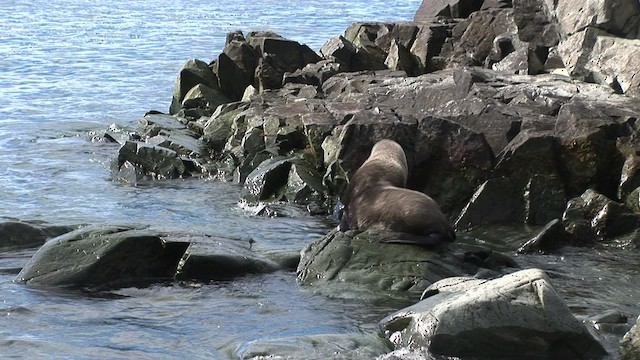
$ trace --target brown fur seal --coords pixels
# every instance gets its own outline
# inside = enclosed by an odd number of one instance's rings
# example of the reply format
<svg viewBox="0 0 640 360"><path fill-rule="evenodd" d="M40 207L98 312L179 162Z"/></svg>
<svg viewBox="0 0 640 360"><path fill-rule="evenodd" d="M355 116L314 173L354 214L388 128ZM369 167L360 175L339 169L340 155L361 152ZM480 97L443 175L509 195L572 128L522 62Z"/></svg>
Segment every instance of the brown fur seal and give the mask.
<svg viewBox="0 0 640 360"><path fill-rule="evenodd" d="M408 175L408 167L405 153L401 146L394 141L385 139L378 142L374 145L368 158L353 176L342 200L345 205L343 217L339 228L342 232L351 229L378 229L394 232L393 238L382 241L393 242L410 243L424 245L434 245L455 239L455 233L437 204L432 198L423 193L405 188Z"/></svg>

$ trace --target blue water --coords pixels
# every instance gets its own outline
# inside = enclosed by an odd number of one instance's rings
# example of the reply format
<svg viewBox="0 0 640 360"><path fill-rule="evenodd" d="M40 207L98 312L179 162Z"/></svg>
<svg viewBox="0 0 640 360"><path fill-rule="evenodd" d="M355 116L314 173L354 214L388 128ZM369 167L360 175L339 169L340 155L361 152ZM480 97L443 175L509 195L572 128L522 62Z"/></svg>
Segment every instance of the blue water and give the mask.
<svg viewBox="0 0 640 360"><path fill-rule="evenodd" d="M0 7L0 216L29 220L42 220L57 224L82 224L130 222L166 226L178 230L198 230L215 234L253 237L258 248L297 251L330 227L326 220L309 217L274 219L257 217L238 205L239 185L198 179L152 182L135 186L112 181L109 166L118 149L118 145L91 143L92 132L103 130L113 122L126 129L135 129L138 119L148 110L168 111L177 72L188 59L195 58L210 62L222 51L227 31L271 30L316 49L356 21L410 20L421 0L396 1L390 11L388 1L250 1L32 0L2 0ZM298 286L293 273L286 272L263 276L253 276L226 283L158 285L147 289L123 289L109 297L50 289L35 289L12 283L14 276L36 249L0 253L0 357L37 359L188 358L225 359L251 341L297 335L358 331L364 319L379 319L392 309L375 311L347 301L330 300Z"/></svg>

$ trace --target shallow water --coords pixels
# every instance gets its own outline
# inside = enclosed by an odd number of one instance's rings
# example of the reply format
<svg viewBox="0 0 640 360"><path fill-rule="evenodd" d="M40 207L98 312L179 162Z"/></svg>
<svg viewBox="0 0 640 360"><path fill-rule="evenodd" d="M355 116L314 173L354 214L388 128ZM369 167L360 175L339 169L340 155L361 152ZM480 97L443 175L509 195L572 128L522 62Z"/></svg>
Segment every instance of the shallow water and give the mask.
<svg viewBox="0 0 640 360"><path fill-rule="evenodd" d="M355 21L411 19L421 0L398 1L389 9L389 1L273 1L253 2L211 1L195 3L190 1L20 0L3 0L0 14L0 217L47 221L58 225L130 222L171 227L178 230L254 238L259 249L298 250L333 226L326 219L309 217L271 219L252 216L251 211L238 205L240 189L237 185L196 179L149 182L134 186L111 181L109 167L118 145L90 143L91 132L105 129L111 122L134 130L137 119L150 109L168 110L174 81L181 66L191 57L209 61L221 52L227 31L269 29L316 49ZM101 293L27 287L11 282L36 249L0 252L0 344L2 357L31 358L229 358L252 342L290 336L371 330L377 321L402 305L393 301L369 304L358 299L330 299L296 284L293 272L244 277L235 281L206 284L173 283ZM546 269L572 309L582 319L614 307L634 319L640 312L637 303L639 292L638 252L603 246L601 250L567 249L558 255L517 256L521 266ZM513 231L490 229L485 236L468 237L466 241L479 242L510 252L527 236L524 228ZM606 335L605 343L613 350L620 336Z"/></svg>

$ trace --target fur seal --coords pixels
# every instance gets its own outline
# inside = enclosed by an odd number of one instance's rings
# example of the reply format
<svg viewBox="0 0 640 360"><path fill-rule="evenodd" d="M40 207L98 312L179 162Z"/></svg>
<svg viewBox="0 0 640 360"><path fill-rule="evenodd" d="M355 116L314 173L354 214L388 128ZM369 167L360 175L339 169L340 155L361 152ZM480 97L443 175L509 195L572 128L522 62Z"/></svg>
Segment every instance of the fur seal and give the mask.
<svg viewBox="0 0 640 360"><path fill-rule="evenodd" d="M423 245L436 245L443 242L455 240L455 232L440 209L437 203L430 197L423 193L405 188L408 175L408 168L405 152L399 144L392 140L384 139L374 145L368 158L354 174L341 201L345 206L339 229L343 231L350 229L378 229L392 232L392 238L380 240L385 242L409 243Z"/></svg>

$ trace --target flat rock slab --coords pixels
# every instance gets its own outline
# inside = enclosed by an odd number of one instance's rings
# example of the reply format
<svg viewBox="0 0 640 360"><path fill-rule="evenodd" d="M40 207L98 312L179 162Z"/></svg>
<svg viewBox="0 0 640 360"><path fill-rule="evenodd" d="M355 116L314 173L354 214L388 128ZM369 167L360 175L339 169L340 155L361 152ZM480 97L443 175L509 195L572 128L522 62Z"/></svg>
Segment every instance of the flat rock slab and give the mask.
<svg viewBox="0 0 640 360"><path fill-rule="evenodd" d="M170 279L174 275L179 261L189 244L176 242L168 243L163 240L160 233L143 227L105 225L85 227L50 240L40 248L17 276L16 281L34 285L110 288L149 283L163 279Z"/></svg>
<svg viewBox="0 0 640 360"><path fill-rule="evenodd" d="M601 344L593 338L582 323L572 315L568 307L560 297L543 271L536 269L528 269L491 280L468 278L449 278L433 285L424 293L427 298L382 320L381 325L388 338L399 348L419 349L420 352L440 355L466 357L532 358L539 359L597 359L607 354Z"/></svg>
<svg viewBox="0 0 640 360"><path fill-rule="evenodd" d="M53 225L41 222L33 222L13 220L0 222L0 249L6 249L29 248L41 246L47 239L75 230L78 227L70 226Z"/></svg>

